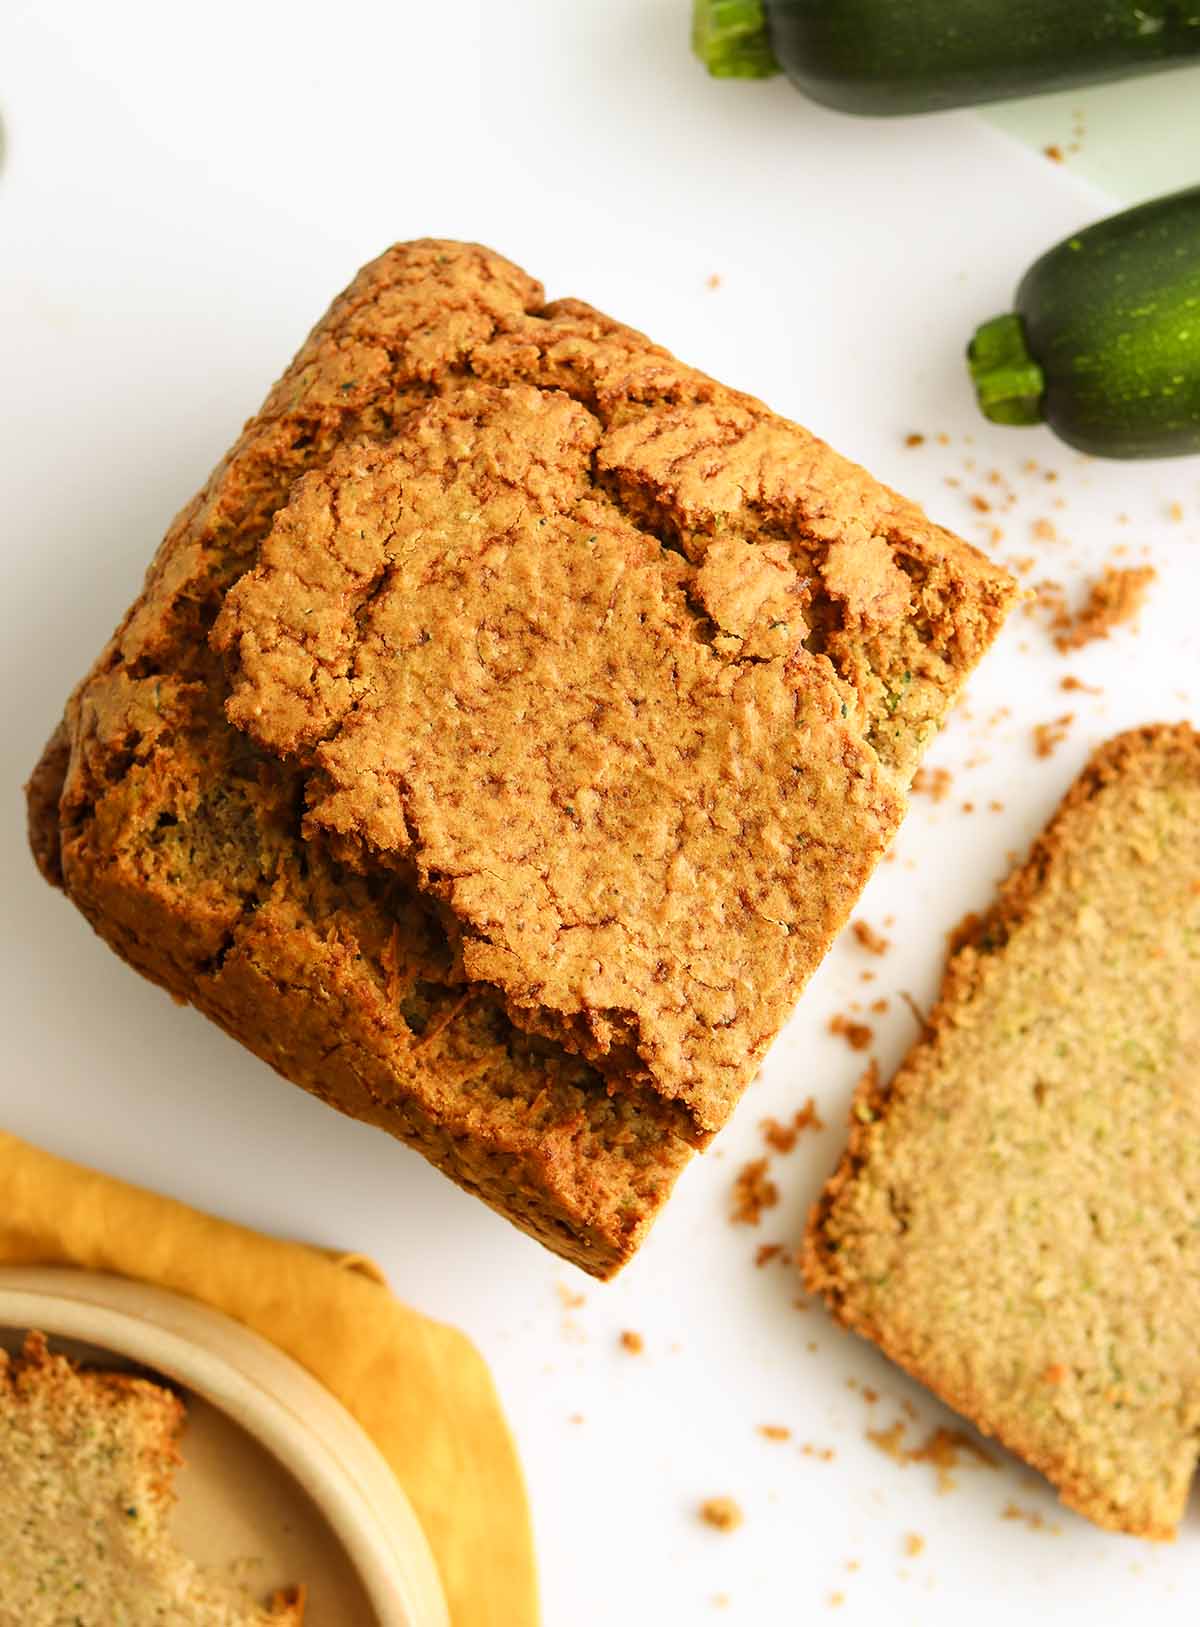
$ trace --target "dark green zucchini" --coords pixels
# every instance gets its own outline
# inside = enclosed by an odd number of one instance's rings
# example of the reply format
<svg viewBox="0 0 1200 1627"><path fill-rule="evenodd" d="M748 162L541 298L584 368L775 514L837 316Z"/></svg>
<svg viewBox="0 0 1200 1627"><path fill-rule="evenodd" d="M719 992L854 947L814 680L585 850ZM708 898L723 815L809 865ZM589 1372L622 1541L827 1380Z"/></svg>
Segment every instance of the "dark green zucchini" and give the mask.
<svg viewBox="0 0 1200 1627"><path fill-rule="evenodd" d="M1032 266L1018 286L1014 311L980 326L967 351L981 411L992 421L1007 424L1047 423L1066 443L1097 456L1120 458L1159 457L1200 452L1200 186L1150 202L1104 220L1057 245Z"/></svg>
<svg viewBox="0 0 1200 1627"><path fill-rule="evenodd" d="M1200 57L1200 0L924 0L694 0L693 48L712 74L723 77L765 77L781 71L811 98L842 111L871 115L912 114L1056 90L1164 69Z"/></svg>

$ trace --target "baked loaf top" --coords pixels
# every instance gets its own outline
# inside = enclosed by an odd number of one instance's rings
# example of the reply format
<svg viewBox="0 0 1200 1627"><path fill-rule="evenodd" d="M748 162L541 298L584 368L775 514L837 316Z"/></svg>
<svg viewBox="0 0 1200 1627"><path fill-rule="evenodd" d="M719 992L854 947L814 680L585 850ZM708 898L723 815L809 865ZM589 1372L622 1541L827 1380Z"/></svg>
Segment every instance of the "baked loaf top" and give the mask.
<svg viewBox="0 0 1200 1627"><path fill-rule="evenodd" d="M783 544L716 538L698 566L638 528L590 473L603 436L595 417L567 395L523 387L465 390L422 411L401 443L348 448L299 484L263 546L260 566L228 595L216 635L241 656L229 717L273 750L310 753L309 823L361 846L362 863L402 855L449 909L467 976L503 990L518 1020L529 1010L574 1048L685 1101L702 1132L717 1128L862 884L903 809L893 777L849 722L830 664L804 650L806 589Z"/></svg>
<svg viewBox="0 0 1200 1627"><path fill-rule="evenodd" d="M929 1035L914 1048L885 1093L868 1084L855 1105L849 1150L810 1219L804 1262L809 1286L826 1294L836 1314L1053 1480L1067 1503L1102 1525L1154 1537L1169 1537L1183 1514L1200 1434L1200 818L1200 735L1183 725L1145 728L1117 737L1098 751L989 915L969 925L951 960Z"/></svg>
<svg viewBox="0 0 1200 1627"><path fill-rule="evenodd" d="M308 820L362 866L398 863L440 901L465 977L497 987L515 1021L590 1058L619 1089L638 1082L685 1106L699 1141L722 1124L897 827L930 702L939 713L957 669L990 639L1010 595L1004 575L794 426L687 369L636 335L575 304L534 316L513 310L505 334L471 351L471 370L481 381L429 401L391 443L349 445L299 483L262 546L258 566L228 594L214 637L235 667L229 718L268 750L301 757L307 772ZM894 722L915 681L916 713Z"/></svg>
<svg viewBox="0 0 1200 1627"><path fill-rule="evenodd" d="M79 1369L65 1357L49 1353L43 1335L30 1333L22 1355L13 1358L0 1349L0 1621L28 1627L59 1627L65 1623L119 1623L142 1627L300 1627L304 1612L301 1593L280 1594L266 1609L253 1606L240 1587L200 1569L174 1547L166 1526L173 1499L171 1479L179 1460L175 1444L184 1422L184 1406L175 1394L159 1384L125 1374Z"/></svg>
<svg viewBox="0 0 1200 1627"><path fill-rule="evenodd" d="M673 817L700 796L686 741L747 776L756 821L780 759L775 708L804 695L811 740L846 745L845 759L803 760L797 786L860 785L875 799L875 824L863 799L794 857L813 889L794 920L815 963L898 812L904 783L1013 598L1007 575L805 432L684 366L640 335L571 300L546 305L540 284L486 248L429 241L398 245L363 269L322 319L204 488L176 517L127 616L76 693L29 786L30 833L37 860L119 954L321 1098L416 1145L451 1176L587 1271L609 1276L635 1251L696 1143L723 1111L738 1063L689 1082L664 1070L707 1036L625 949L612 972L664 1038L640 1056L626 1015L590 1003L597 985L551 990L563 1010L542 1003L551 907L550 840L568 842L587 879L570 878L589 936L604 932L585 887L623 889L654 929L653 909L627 854L607 849L605 870L582 842L582 828L655 829L650 806L569 798L558 780L588 766L586 725L571 711L561 619L587 629L578 565L594 534L597 565L626 584L615 606L629 622L636 590L652 610L651 633L616 645L592 622L590 684L615 737L603 773L631 775L635 678L654 699L654 751L683 778ZM334 593L312 598L322 643L346 651L330 668L278 617L287 571L313 573L308 518L354 503L348 470L369 468L372 487L411 464L434 505L440 478L472 498L458 518L460 561L413 537L420 560L392 562L351 630ZM528 811L506 794L503 809L540 848L530 864L440 740L466 737L473 720L403 684L413 662L449 661L434 639L387 658L388 623L412 616L389 578L421 569L420 606L450 617L464 658L454 663L455 698L515 708L492 750L541 797ZM457 877L422 860L425 840L452 857L462 843L476 877L497 849L506 907L520 877L528 918L503 920L525 962L492 937L486 898L471 917L447 902ZM504 569L485 576L474 513L485 496L490 512L530 486L554 541L541 558L517 513L496 545ZM695 875L702 925L724 910L759 944L785 939L736 894L766 855L737 856L736 878ZM680 708L668 728L659 652L682 664L695 696L707 682L722 710L712 739ZM518 667L532 658L571 731L555 732L541 716L542 691L517 718ZM560 424L553 478L575 482L555 496L534 464L534 425ZM366 834L372 775L394 820L388 847ZM773 995L805 965L797 954L781 968L760 956L751 969ZM743 1071L751 1070L782 1014L772 1009L747 1037ZM691 929L675 912L669 948L685 977ZM517 564L541 594L552 579L555 604L521 604ZM419 749L403 728L403 709L435 727ZM499 951L503 966L470 979L465 959ZM669 909L675 899L660 829L658 886ZM328 558L329 581L352 580L355 537L347 558ZM410 785L380 778L398 752L414 771ZM729 835L703 821L693 833L698 852ZM370 663L387 710L354 683ZM547 747L542 763L524 765L514 740ZM649 1067L694 1098L664 1094ZM485 629L492 596L509 619ZM413 816L440 795L435 825ZM222 616L231 587L263 562ZM792 792L793 834L809 815ZM302 738L311 707L328 721ZM704 1010L727 1009L719 983ZM583 508L598 521L577 540Z"/></svg>

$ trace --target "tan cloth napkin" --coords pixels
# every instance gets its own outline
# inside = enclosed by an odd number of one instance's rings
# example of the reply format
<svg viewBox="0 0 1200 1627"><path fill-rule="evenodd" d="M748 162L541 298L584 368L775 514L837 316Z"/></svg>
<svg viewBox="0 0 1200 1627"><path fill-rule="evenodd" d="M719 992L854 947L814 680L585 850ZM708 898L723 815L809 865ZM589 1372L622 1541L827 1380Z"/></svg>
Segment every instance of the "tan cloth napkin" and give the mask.
<svg viewBox="0 0 1200 1627"><path fill-rule="evenodd" d="M519 1462L488 1369L473 1345L457 1330L426 1318L395 1300L370 1262L264 1236L50 1155L0 1132L0 1265L72 1265L159 1284L224 1312L278 1345L331 1390L374 1440L392 1467L422 1524L439 1568L454 1627L535 1627L539 1615L528 1506Z"/></svg>

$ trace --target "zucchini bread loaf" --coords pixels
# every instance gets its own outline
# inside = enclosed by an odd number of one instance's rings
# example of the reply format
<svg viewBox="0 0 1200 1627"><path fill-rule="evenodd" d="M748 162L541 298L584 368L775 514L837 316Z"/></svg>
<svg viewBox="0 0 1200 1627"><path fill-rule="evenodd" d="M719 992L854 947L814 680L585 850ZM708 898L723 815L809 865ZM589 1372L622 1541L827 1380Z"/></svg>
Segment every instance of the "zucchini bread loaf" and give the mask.
<svg viewBox="0 0 1200 1627"><path fill-rule="evenodd" d="M256 1607L240 1587L221 1576L201 1569L176 1548L166 1527L173 1500L172 1477L179 1461L176 1443L186 1417L182 1401L163 1385L127 1374L79 1369L64 1356L49 1353L42 1334L30 1333L22 1354L13 1358L0 1349L0 1627L112 1627L300 1627L304 1613L303 1590L278 1593L268 1607Z"/></svg>
<svg viewBox="0 0 1200 1627"><path fill-rule="evenodd" d="M1098 751L988 916L965 927L929 1027L884 1093L867 1083L854 1108L849 1149L812 1214L804 1253L807 1283L827 1296L838 1320L872 1340L947 1401L1051 1478L1066 1503L1103 1526L1158 1538L1171 1536L1184 1511L1200 1440L1200 761L1200 735L1182 725L1145 728L1116 738Z"/></svg>
<svg viewBox="0 0 1200 1627"><path fill-rule="evenodd" d="M119 953L327 1102L394 1132L545 1243L600 1276L631 1255L690 1154L721 1126L896 829L917 759L1002 621L1015 591L1007 574L809 435L579 302L546 303L536 281L479 246L420 241L387 251L336 301L207 486L174 523L127 618L77 692L30 785L31 839L40 863Z"/></svg>

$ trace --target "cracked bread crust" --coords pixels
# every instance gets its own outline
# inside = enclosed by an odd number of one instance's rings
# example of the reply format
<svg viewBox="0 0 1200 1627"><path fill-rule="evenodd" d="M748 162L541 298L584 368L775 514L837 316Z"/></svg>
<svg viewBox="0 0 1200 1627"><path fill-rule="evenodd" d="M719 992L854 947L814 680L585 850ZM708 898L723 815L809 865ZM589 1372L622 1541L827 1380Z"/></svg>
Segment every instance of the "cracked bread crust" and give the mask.
<svg viewBox="0 0 1200 1627"><path fill-rule="evenodd" d="M688 1108L700 1139L723 1123L893 833L904 807L892 776L843 716L842 690L829 662L804 650L806 588L782 546L718 538L697 565L638 528L590 471L604 444L597 418L567 395L524 387L464 389L422 410L402 442L348 447L298 484L261 549L259 566L227 594L214 642L239 658L228 716L266 748L309 760L308 827L357 843L363 866L400 856L443 904L467 979L499 988L515 1021L557 1038L603 1067L614 1088L644 1083Z"/></svg>
<svg viewBox="0 0 1200 1627"><path fill-rule="evenodd" d="M1067 1504L1103 1527L1170 1539L1184 1511L1200 1440L1200 1363L1194 1333L1200 1314L1200 950L1200 735L1186 725L1161 725L1119 735L1098 750L992 909L957 938L930 1026L885 1091L868 1079L855 1102L847 1151L810 1217L802 1263L809 1288L825 1295L838 1321L871 1340L949 1403L1045 1473Z"/></svg>
<svg viewBox="0 0 1200 1627"><path fill-rule="evenodd" d="M616 498L641 547L686 560L719 628L752 617L735 635L775 660L771 581L805 580L806 656L819 661L851 728L879 761L870 773L895 796L1012 601L1008 576L801 430L686 368L640 336L570 300L546 306L538 283L481 247L427 241L398 246L364 269L326 315L201 493L177 517L149 570L143 592L69 704L64 726L30 785L31 834L38 859L117 952L178 997L195 1004L284 1074L344 1110L387 1127L545 1243L597 1275L610 1275L637 1247L687 1159L698 1121L685 1104L620 1071L619 1046L603 1054L607 1075L559 1042L579 1034L537 1035L532 1014L485 982L466 980L460 932L405 854L369 855L365 844L308 818L307 797L323 785L305 763L268 752L225 718L230 678L208 637L230 587L253 567L295 480L363 449L401 450L431 407L480 390L562 392L604 428L594 456L595 484ZM760 560L767 592L745 567Z"/></svg>

